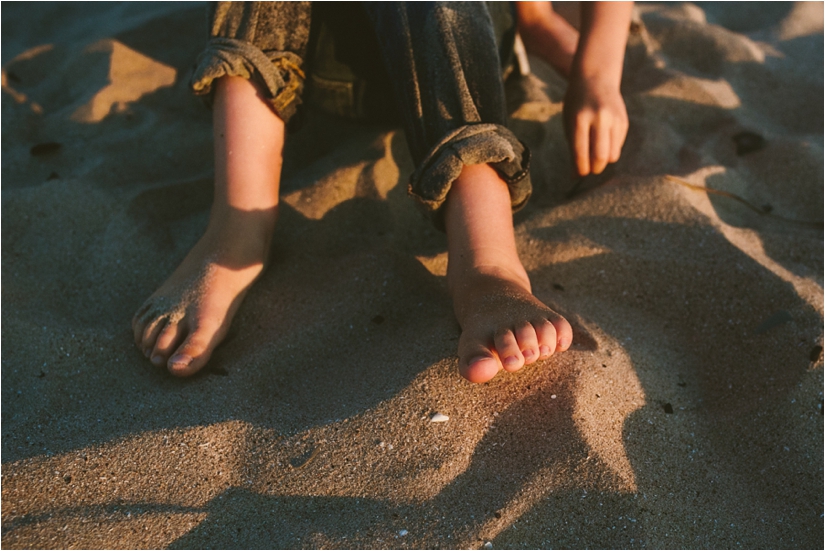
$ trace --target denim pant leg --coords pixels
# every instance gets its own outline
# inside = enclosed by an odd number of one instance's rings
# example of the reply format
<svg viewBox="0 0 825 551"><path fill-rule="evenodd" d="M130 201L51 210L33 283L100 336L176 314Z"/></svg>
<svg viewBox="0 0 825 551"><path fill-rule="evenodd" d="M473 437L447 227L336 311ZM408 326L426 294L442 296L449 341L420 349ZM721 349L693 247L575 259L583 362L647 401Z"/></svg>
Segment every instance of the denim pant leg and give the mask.
<svg viewBox="0 0 825 551"><path fill-rule="evenodd" d="M395 96L416 168L411 178L409 191L434 217L437 224L441 224L440 211L451 186L465 165L489 163L508 185L514 211L525 204L532 192L528 173L529 151L506 126L506 109L499 52L489 11L484 2L366 2L364 6L373 24L386 68L393 83Z"/></svg>
<svg viewBox="0 0 825 551"><path fill-rule="evenodd" d="M310 33L311 13L311 2L214 2L209 7L209 39L205 48L198 57L190 85L194 92L210 98L214 80L224 76L239 76L256 82L261 88L274 111L286 122L292 117L301 101L305 78L303 65Z"/></svg>

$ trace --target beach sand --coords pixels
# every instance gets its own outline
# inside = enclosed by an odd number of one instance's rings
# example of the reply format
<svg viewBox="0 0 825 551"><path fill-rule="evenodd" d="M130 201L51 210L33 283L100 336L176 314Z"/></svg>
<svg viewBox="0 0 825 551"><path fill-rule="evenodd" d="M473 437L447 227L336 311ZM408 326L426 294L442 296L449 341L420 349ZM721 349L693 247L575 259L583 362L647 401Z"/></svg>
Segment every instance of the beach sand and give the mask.
<svg viewBox="0 0 825 551"><path fill-rule="evenodd" d="M577 337L570 351L481 386L460 379L455 355L458 333L445 283L446 243L405 194L412 165L401 130L343 122L312 112L287 146L281 214L271 266L245 299L228 339L201 375L180 381L151 366L132 343L131 315L177 265L205 227L211 196L211 113L187 89L188 76L206 35L204 6L189 4L2 4L2 544L4 548L823 548L823 3L643 4L636 7L623 84L631 125L621 161L601 177L573 180L560 117L565 81L533 58L533 75L512 86L513 129L533 150L534 197L516 217L518 246L538 297L569 317ZM667 177L734 194L771 214L759 214L733 198L689 187Z"/></svg>

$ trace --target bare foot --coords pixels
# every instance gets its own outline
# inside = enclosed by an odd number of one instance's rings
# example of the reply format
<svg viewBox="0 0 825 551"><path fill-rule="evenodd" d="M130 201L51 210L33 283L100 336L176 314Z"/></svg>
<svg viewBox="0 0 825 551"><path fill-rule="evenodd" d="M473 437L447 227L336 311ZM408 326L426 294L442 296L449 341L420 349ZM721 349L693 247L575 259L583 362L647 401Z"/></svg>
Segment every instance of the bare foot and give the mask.
<svg viewBox="0 0 825 551"><path fill-rule="evenodd" d="M153 364L159 367L166 366L171 373L177 376L188 376L200 370L208 361L212 353L225 336L232 320L248 289L263 270L267 257L275 216L275 210L265 212L235 212L226 216L214 217L206 232L167 281L149 298L137 312L132 322L135 342Z"/></svg>
<svg viewBox="0 0 825 551"><path fill-rule="evenodd" d="M166 365L174 375L188 376L202 368L223 338L247 290L264 269L276 220L285 124L271 109L261 90L253 82L237 77L223 77L216 82L214 102L215 172L215 197L207 230L174 273L139 309L132 322L136 344L156 366Z"/></svg>
<svg viewBox="0 0 825 551"><path fill-rule="evenodd" d="M463 282L453 287L454 308L462 331L458 349L460 374L472 382L480 383L490 380L502 369L513 372L537 361L549 358L554 352L567 350L572 342L572 329L567 321L532 295L526 274L521 277L516 277L501 268L485 267L455 277Z"/></svg>
<svg viewBox="0 0 825 551"><path fill-rule="evenodd" d="M573 338L572 329L567 321L532 295L529 279L518 257L515 242L509 194L506 185L488 165L465 166L449 193L445 213L449 252L448 280L457 319L462 329L458 350L460 374L472 382L487 382L503 369L512 372L570 347Z"/></svg>

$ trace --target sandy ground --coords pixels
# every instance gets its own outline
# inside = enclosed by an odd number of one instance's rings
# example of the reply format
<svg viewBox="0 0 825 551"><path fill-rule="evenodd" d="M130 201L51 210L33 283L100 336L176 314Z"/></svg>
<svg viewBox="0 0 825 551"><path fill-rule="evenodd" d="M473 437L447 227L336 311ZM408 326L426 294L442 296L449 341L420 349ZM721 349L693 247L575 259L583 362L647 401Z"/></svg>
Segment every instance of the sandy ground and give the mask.
<svg viewBox="0 0 825 551"><path fill-rule="evenodd" d="M151 367L131 342L130 316L184 256L205 226L211 191L211 114L187 91L186 82L204 35L204 7L190 4L2 4L2 547L296 548L319 547L586 548L823 548L823 4L640 5L629 42L624 87L632 127L622 159L605 177L573 182L559 117L565 82L535 59L533 76L513 89L513 128L534 149L534 199L516 218L518 243L537 295L575 323L576 341L569 353L478 387L457 376L455 351L458 334L445 284L445 239L422 218L404 190L412 168L402 133L394 129L350 124L313 114L289 143L274 264L248 295L228 339L203 375L179 381ZM737 195L772 214L760 215L734 199L676 183L666 175ZM446 423L429 422L435 412L449 416Z"/></svg>

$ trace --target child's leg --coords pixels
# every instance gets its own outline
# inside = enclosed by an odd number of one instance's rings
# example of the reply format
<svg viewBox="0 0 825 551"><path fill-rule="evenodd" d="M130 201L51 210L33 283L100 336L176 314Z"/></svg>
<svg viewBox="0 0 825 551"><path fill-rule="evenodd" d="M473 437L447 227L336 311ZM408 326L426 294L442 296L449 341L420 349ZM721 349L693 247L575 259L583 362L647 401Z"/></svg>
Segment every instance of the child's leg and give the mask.
<svg viewBox="0 0 825 551"><path fill-rule="evenodd" d="M177 376L189 375L201 369L224 336L247 290L264 268L276 219L285 125L265 101L259 89L248 80L237 77L223 77L217 81L214 100L215 194L209 222L205 233L171 276L144 304L134 317L133 328L136 343L154 365L166 367Z"/></svg>
<svg viewBox="0 0 825 551"><path fill-rule="evenodd" d="M484 382L492 378L502 369L513 371L568 348L572 342L572 329L567 321L532 295L530 281L517 255L512 218L510 197L507 186L493 169L485 164L465 166L449 192L444 213L449 249L448 281L457 318L462 329L458 352L460 373L471 382Z"/></svg>
<svg viewBox="0 0 825 551"><path fill-rule="evenodd" d="M366 3L381 46L385 64L395 87L395 94L416 168L410 183L412 194L443 220L448 237L449 257L448 279L456 315L462 328L458 351L460 373L473 382L486 382L502 369L514 371L572 343L572 331L567 321L531 295L530 283L516 251L511 208L524 204L531 191L526 167L530 153L505 126L506 116L500 61L491 19L484 2L453 3L447 2L407 3Z"/></svg>

